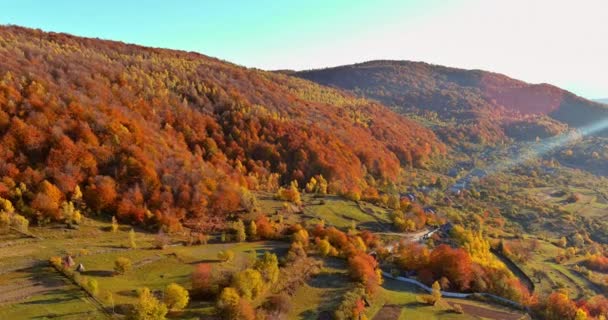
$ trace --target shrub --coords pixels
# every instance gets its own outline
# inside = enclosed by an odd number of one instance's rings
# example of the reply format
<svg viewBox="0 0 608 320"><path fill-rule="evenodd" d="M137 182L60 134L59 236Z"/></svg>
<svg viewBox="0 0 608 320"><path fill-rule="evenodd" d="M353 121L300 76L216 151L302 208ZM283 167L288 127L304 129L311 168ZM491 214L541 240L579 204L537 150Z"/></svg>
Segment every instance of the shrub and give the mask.
<svg viewBox="0 0 608 320"><path fill-rule="evenodd" d="M123 274L131 270L132 266L131 260L127 258L123 257L120 257L115 260L114 269L114 271L118 274Z"/></svg>
<svg viewBox="0 0 608 320"><path fill-rule="evenodd" d="M85 284L85 286L88 292L93 295L96 296L98 293L98 289L99 289L97 280L90 278L88 278Z"/></svg>
<svg viewBox="0 0 608 320"><path fill-rule="evenodd" d="M229 262L233 261L235 255L233 251L229 250L224 250L226 251L221 250L223 251L218 252L218 259L224 262Z"/></svg>
<svg viewBox="0 0 608 320"><path fill-rule="evenodd" d="M129 247L132 249L136 249L137 247L135 236L135 233L133 228L131 228L131 230L129 232Z"/></svg>
<svg viewBox="0 0 608 320"><path fill-rule="evenodd" d="M455 304L452 306L452 310L456 313L459 314L463 314L464 312L461 305L459 304Z"/></svg>
<svg viewBox="0 0 608 320"><path fill-rule="evenodd" d="M284 315L288 314L292 307L291 300L290 296L285 293L281 293L276 295L270 296L264 306L268 312L272 319L280 319Z"/></svg>
<svg viewBox="0 0 608 320"><path fill-rule="evenodd" d="M62 268L62 258L58 256L54 256L49 259L49 261L50 265L59 270L60 269Z"/></svg>

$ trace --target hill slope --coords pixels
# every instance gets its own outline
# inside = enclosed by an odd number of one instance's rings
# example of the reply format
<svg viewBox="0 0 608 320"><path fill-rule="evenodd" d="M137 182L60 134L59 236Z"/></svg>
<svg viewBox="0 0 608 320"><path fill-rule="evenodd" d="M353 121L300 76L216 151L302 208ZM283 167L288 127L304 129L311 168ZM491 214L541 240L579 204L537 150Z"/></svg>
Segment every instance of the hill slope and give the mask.
<svg viewBox="0 0 608 320"><path fill-rule="evenodd" d="M469 138L477 139L481 141L495 141L510 137L521 139L550 136L566 130L564 124L574 127L584 126L601 118L608 117L608 109L598 103L586 100L566 91L547 84L530 84L498 74L477 70L463 70L418 62L400 61L372 61L364 63L325 69L298 72L294 75L323 84L349 90L362 96L375 99L406 113L424 111L425 117L436 116L443 120L457 122L443 135L448 136L470 134Z"/></svg>
<svg viewBox="0 0 608 320"><path fill-rule="evenodd" d="M424 166L430 157L444 152L445 148L430 131L376 103L290 76L248 69L195 53L164 50L15 27L0 27L0 197L10 198L30 217L62 219L59 204L73 196L78 185L83 191L84 201L91 210L117 214L125 219L173 224L188 217L219 221L228 212L238 210L247 198L245 189L272 189L296 179L302 185L315 175L324 175L335 192L362 193L380 182L395 179L402 165ZM29 189L22 195L14 189L21 182Z"/></svg>

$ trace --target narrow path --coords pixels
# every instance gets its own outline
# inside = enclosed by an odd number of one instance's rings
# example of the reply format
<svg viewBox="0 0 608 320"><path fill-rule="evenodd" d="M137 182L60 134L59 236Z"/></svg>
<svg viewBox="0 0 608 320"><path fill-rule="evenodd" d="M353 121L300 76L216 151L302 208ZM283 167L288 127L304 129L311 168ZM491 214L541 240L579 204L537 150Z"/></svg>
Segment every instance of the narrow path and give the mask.
<svg viewBox="0 0 608 320"><path fill-rule="evenodd" d="M462 293L445 291L441 291L443 297L453 298L460 299L465 299L470 298L475 295L482 296L517 309L523 310L527 310L527 308L519 303L493 294L487 293ZM398 276L393 276L389 273L383 270L382 271L382 276L388 278L407 283L413 284L417 286L427 292L431 293L433 289L416 280L404 277Z"/></svg>
<svg viewBox="0 0 608 320"><path fill-rule="evenodd" d="M496 257L507 266L510 271L516 276L517 276L522 283L526 286L531 293L533 293L535 289L535 285L530 277L510 259L498 251L494 249L489 249L494 255Z"/></svg>

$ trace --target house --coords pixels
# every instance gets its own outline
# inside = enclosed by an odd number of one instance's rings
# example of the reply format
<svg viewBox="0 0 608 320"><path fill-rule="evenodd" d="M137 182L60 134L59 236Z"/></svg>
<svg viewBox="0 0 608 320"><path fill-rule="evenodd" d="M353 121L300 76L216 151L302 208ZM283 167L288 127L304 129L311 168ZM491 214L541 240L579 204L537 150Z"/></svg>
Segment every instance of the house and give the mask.
<svg viewBox="0 0 608 320"><path fill-rule="evenodd" d="M434 207L428 206L423 209L425 213L430 214L436 214L436 208Z"/></svg>
<svg viewBox="0 0 608 320"><path fill-rule="evenodd" d="M488 173L484 170L478 168L474 168L470 173L470 176L481 178L482 178L488 175Z"/></svg>
<svg viewBox="0 0 608 320"><path fill-rule="evenodd" d="M75 263L71 255L66 255L62 260L64 261L62 261L64 268L72 268L75 264Z"/></svg>
<svg viewBox="0 0 608 320"><path fill-rule="evenodd" d="M453 228L453 224L450 222L448 222L439 227L440 231L444 233L450 233Z"/></svg>
<svg viewBox="0 0 608 320"><path fill-rule="evenodd" d="M417 199L415 194L413 193L407 193L401 197L403 199L404 198L411 202L415 202L416 200Z"/></svg>
<svg viewBox="0 0 608 320"><path fill-rule="evenodd" d="M460 168L452 168L448 171L447 175L451 177L455 177L454 178L458 176L460 172Z"/></svg>

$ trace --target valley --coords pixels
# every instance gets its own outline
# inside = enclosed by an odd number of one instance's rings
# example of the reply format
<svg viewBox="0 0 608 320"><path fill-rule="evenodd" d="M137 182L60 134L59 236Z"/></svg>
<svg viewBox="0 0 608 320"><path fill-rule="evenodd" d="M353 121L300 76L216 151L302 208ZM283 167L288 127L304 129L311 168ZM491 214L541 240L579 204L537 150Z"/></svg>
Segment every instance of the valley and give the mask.
<svg viewBox="0 0 608 320"><path fill-rule="evenodd" d="M320 70L271 72L241 66L197 53L148 47L13 26L0 26L0 319L227 319L231 320L334 319L536 319L559 320L605 319L608 315L608 196L606 128L607 107L548 84L530 84L494 73L403 61L377 61Z"/></svg>

